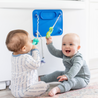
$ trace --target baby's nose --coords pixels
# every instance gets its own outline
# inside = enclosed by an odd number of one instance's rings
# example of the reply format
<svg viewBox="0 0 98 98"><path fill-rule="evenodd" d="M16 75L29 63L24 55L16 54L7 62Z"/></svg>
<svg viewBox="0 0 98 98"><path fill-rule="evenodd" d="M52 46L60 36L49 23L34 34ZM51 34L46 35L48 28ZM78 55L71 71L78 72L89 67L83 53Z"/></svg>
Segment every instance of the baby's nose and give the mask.
<svg viewBox="0 0 98 98"><path fill-rule="evenodd" d="M66 47L69 47L69 45L66 45Z"/></svg>

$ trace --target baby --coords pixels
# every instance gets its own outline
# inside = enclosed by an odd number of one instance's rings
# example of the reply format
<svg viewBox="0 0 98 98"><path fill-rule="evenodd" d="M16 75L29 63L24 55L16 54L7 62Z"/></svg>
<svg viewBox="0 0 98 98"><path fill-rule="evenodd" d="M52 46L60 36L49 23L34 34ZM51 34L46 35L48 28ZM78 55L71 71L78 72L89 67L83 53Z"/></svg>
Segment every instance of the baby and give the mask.
<svg viewBox="0 0 98 98"><path fill-rule="evenodd" d="M12 66L11 77L11 90L12 94L16 97L33 97L42 95L47 90L48 86L45 82L42 81L38 82L38 79L37 68L40 67L40 57L39 52L36 46L32 45L32 40L31 40L29 35L26 31L22 30L13 30L12 32L11 30L7 36L6 41L6 45L8 49L9 50L13 52L12 54L11 61Z"/></svg>
<svg viewBox="0 0 98 98"><path fill-rule="evenodd" d="M83 88L87 86L90 80L90 72L88 67L85 61L82 56L82 54L77 50L79 50L81 46L80 45L80 39L78 35L74 33L67 33L69 34L65 34L62 39L62 50L55 49L55 48L52 43L52 39L51 37L47 38L46 37L47 45L48 49L51 54L55 56L63 59L63 63L65 67L65 71L58 71L51 73L51 74L40 77L39 80L46 81L44 82L49 82L58 81L62 83L60 84L52 89L53 90L50 90L49 94L51 97L57 94L57 93L61 93L66 92L72 89L78 89Z"/></svg>

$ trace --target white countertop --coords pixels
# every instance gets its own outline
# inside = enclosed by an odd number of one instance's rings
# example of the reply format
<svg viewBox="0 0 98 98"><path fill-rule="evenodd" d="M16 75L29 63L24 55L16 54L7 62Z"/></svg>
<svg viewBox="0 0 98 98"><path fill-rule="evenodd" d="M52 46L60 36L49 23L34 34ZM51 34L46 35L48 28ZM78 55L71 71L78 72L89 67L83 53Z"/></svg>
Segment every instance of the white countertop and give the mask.
<svg viewBox="0 0 98 98"><path fill-rule="evenodd" d="M12 9L13 8L18 9L16 8L21 9L33 9L31 8L38 9L85 9L86 5L85 2L81 1L69 1L57 0L53 0L47 1L48 0L44 1L41 0L40 2L39 0L33 1L30 0L26 1L21 1L23 0L17 1L9 1L9 2L6 0L7 1L3 0L5 1L1 0L0 3L0 8L5 8L9 9L7 8Z"/></svg>

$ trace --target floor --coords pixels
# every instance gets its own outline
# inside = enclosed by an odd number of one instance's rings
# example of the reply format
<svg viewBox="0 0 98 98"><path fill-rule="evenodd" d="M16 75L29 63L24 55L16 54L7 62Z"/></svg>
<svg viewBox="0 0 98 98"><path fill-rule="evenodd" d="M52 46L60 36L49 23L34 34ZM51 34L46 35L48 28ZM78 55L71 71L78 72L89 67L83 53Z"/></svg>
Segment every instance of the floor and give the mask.
<svg viewBox="0 0 98 98"><path fill-rule="evenodd" d="M89 62L89 66L91 74L91 82L96 82L97 81L98 83L98 58L94 59L91 59Z"/></svg>
<svg viewBox="0 0 98 98"><path fill-rule="evenodd" d="M2 90L0 90L0 98L15 98L11 93L11 89L10 91L8 86L6 89ZM50 89L54 88L53 87L58 85L60 83L58 82L54 82L56 83L52 82L48 84L50 84ZM45 95L47 94L48 96L49 89L48 91ZM48 98L48 97L47 96L47 98ZM50 98L50 97L49 96L49 98ZM52 98L52 97L51 96L51 98ZM57 98L58 98L58 97L57 96Z"/></svg>
<svg viewBox="0 0 98 98"><path fill-rule="evenodd" d="M84 88L76 90L72 90L68 92L60 94L55 95L54 97L50 97L48 96L48 92L54 87L52 86L56 86L57 84L56 85L54 84L50 85L50 89L43 95L40 97L39 98L98 98L98 83L97 82L95 83L90 84L85 88ZM14 98L16 97L12 96L11 92L7 86L7 89L5 90L1 90L0 93L0 98ZM35 97L30 97L33 98Z"/></svg>
<svg viewBox="0 0 98 98"><path fill-rule="evenodd" d="M8 86L6 90L0 90L0 98L16 98L12 96L11 92L8 88Z"/></svg>

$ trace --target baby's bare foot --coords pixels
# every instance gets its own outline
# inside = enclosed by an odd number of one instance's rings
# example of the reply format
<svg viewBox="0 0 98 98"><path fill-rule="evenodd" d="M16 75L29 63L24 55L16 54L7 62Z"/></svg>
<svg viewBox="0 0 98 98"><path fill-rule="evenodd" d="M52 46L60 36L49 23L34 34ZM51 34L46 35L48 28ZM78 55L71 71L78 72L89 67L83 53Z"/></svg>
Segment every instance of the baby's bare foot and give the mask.
<svg viewBox="0 0 98 98"><path fill-rule="evenodd" d="M60 93L60 89L57 87L55 87L47 94L52 97L58 93Z"/></svg>

